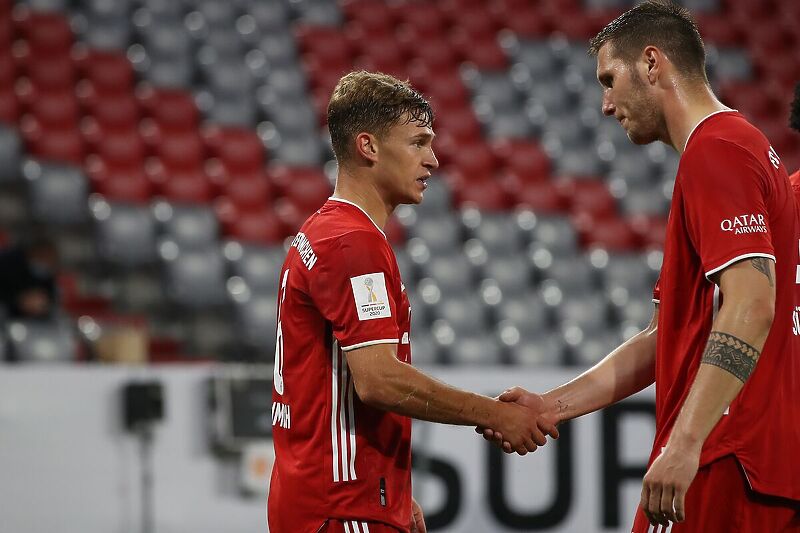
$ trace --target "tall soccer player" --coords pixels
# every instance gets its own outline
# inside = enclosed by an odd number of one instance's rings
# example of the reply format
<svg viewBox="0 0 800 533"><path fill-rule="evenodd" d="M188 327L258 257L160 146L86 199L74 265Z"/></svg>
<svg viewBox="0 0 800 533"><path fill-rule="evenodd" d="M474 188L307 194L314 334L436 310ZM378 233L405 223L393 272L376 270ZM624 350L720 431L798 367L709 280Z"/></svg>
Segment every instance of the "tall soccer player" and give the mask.
<svg viewBox="0 0 800 533"><path fill-rule="evenodd" d="M576 379L543 395L546 403L562 422L607 406L656 383L656 436L632 532L736 532L751 533L800 531L800 354L793 349L793 320L800 217L784 165L766 137L737 112L724 106L714 95L706 78L704 44L688 11L667 1L647 0L612 21L592 40L590 51L597 59L597 74L604 91L602 112L618 120L632 142L640 145L662 140L681 155L672 201L661 273L654 295L656 305L650 326ZM528 392L517 388L504 394L501 399L526 403ZM486 430L486 438L499 437Z"/></svg>
<svg viewBox="0 0 800 533"><path fill-rule="evenodd" d="M271 533L338 533L425 532L423 514L411 495L411 417L441 423L498 427L515 451L523 455L546 442L545 433L557 438L555 425L540 417L536 408L503 402L450 387L411 367L410 325L411 312L396 260L382 228L397 205L421 203L431 172L439 166L433 150L433 113L427 101L406 83L389 76L360 71L343 76L335 88L328 107L328 125L339 168L334 195L306 221L295 238L281 271L273 397L274 446L276 455L268 503L268 522Z"/></svg>

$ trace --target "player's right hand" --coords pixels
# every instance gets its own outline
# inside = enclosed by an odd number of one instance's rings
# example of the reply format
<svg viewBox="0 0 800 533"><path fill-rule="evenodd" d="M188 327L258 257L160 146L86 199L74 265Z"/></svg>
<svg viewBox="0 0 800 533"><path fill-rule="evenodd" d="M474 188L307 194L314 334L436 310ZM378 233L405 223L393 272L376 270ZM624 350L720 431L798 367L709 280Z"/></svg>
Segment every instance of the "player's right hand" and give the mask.
<svg viewBox="0 0 800 533"><path fill-rule="evenodd" d="M553 438L559 438L559 433L556 427L559 420L554 408L548 407L542 396L527 391L518 386L506 391L497 398L503 402L514 403L527 409L527 415L536 424L530 435L536 445L544 445L546 441L545 435L549 435ZM507 453L512 453L516 451L522 455L519 446L514 444L498 426L494 428L476 428L476 432L483 435L485 439L495 444ZM526 451L535 451L536 448L526 447Z"/></svg>

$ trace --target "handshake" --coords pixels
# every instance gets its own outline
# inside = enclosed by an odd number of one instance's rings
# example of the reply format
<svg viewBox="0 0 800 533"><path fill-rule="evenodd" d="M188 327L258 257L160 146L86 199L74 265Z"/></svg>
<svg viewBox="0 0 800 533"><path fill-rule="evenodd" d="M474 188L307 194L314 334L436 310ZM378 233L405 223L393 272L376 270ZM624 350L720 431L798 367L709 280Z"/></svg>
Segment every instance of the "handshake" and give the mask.
<svg viewBox="0 0 800 533"><path fill-rule="evenodd" d="M519 387L513 387L498 396L494 418L496 421L491 428L476 427L476 432L483 435L486 440L491 442L507 453L517 452L520 456L535 451L538 447L547 444L546 434L555 439L560 436L556 426L560 422L558 404L544 396L529 392Z"/></svg>

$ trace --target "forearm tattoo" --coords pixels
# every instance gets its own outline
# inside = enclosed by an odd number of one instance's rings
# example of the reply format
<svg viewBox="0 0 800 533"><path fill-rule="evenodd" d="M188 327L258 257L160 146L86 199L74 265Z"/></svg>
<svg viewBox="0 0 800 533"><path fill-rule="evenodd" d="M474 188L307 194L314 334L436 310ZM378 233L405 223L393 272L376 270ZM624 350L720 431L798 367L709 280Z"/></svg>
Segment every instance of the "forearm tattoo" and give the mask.
<svg viewBox="0 0 800 533"><path fill-rule="evenodd" d="M760 351L738 338L723 332L712 331L700 363L715 365L732 374L745 383L753 371L760 356Z"/></svg>
<svg viewBox="0 0 800 533"><path fill-rule="evenodd" d="M751 263L754 268L766 276L769 282L770 287L774 287L774 282L772 276L769 266L769 259L762 257L755 258L751 259Z"/></svg>

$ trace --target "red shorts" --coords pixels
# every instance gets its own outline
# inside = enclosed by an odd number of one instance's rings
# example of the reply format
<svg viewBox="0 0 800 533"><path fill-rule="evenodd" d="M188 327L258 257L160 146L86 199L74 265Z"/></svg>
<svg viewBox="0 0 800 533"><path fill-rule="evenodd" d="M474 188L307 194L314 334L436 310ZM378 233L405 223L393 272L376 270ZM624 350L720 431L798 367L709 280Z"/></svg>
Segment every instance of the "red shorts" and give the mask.
<svg viewBox="0 0 800 533"><path fill-rule="evenodd" d="M320 529L318 533L403 533L403 531L381 523L369 522L350 520L346 521L336 520L328 520Z"/></svg>
<svg viewBox="0 0 800 533"><path fill-rule="evenodd" d="M668 527L659 525L651 526L641 508L637 508L632 533L685 533L708 532L754 533L800 533L800 502L758 494L751 490L744 473L736 458L731 455L715 461L699 470L687 493L685 501L685 521L678 523L671 523Z"/></svg>

